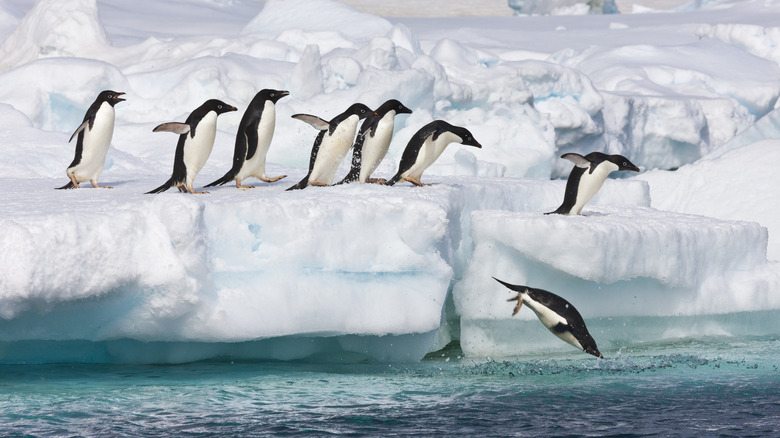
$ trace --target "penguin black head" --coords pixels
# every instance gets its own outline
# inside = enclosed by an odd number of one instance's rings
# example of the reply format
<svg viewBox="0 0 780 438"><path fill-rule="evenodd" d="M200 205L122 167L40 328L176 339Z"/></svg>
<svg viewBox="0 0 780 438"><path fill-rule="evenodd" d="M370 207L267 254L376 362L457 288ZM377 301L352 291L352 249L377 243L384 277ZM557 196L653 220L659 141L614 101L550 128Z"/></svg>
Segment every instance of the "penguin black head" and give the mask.
<svg viewBox="0 0 780 438"><path fill-rule="evenodd" d="M121 97L126 94L123 92L118 92L111 90L104 90L97 96L97 101L101 102L105 102L109 103L112 107L118 103L127 100Z"/></svg>
<svg viewBox="0 0 780 438"><path fill-rule="evenodd" d="M385 102L378 108L377 107L376 113L381 117L390 111L394 111L398 114L411 114L413 111L404 105L399 101L395 99L392 99Z"/></svg>
<svg viewBox="0 0 780 438"><path fill-rule="evenodd" d="M216 99L210 99L204 103L201 107L207 111L215 111L218 115L224 113L233 111L237 111L237 108L228 104L227 104L220 100Z"/></svg>
<svg viewBox="0 0 780 438"><path fill-rule="evenodd" d="M473 135L468 129L462 127L452 126L451 132L458 136L462 139L461 144L465 145L472 146L479 148L482 148L481 144L477 141L475 139Z"/></svg>
<svg viewBox="0 0 780 438"><path fill-rule="evenodd" d="M607 159L617 165L621 171L625 170L629 170L638 172L641 170L632 163L625 157L621 155L609 155Z"/></svg>
<svg viewBox="0 0 780 438"><path fill-rule="evenodd" d="M348 108L343 114L347 116L352 115L357 115L361 120L369 115L377 116L377 113L371 110L365 105L361 103L355 103Z"/></svg>
<svg viewBox="0 0 780 438"><path fill-rule="evenodd" d="M280 99L291 94L285 90L264 89L257 93L256 97L263 101L269 100L275 103Z"/></svg>

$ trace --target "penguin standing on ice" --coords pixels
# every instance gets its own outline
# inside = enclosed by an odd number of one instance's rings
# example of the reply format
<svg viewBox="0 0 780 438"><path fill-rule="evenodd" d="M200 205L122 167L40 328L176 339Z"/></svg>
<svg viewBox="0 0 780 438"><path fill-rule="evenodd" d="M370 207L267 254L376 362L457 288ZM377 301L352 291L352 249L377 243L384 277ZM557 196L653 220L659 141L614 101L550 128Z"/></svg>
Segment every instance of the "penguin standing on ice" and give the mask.
<svg viewBox="0 0 780 438"><path fill-rule="evenodd" d="M316 116L305 114L297 114L292 117L306 122L321 131L316 138L312 148L308 173L302 180L286 190L303 189L309 185L318 186L324 186L331 185L336 171L341 162L351 146L355 137L358 121L370 115L377 116L367 106L361 103L355 103L345 111L328 122Z"/></svg>
<svg viewBox="0 0 780 438"><path fill-rule="evenodd" d="M125 100L122 96L126 93L106 90L101 92L87 110L82 123L70 137L69 142L77 135L77 141L74 159L65 172L71 181L58 189L80 188L79 182L90 181L94 188L101 188L97 180L102 171L113 134L115 119L114 105ZM101 186L105 188L112 188L109 186Z"/></svg>
<svg viewBox="0 0 780 438"><path fill-rule="evenodd" d="M162 185L146 194L152 194L164 192L172 187L178 188L180 192L188 191L190 193L208 193L193 191L193 183L195 177L207 160L212 150L216 134L216 128L217 116L223 113L237 110L238 109L217 99L210 99L192 112L184 123L176 122L164 123L154 128L153 132L169 131L179 135L174 161L172 177Z"/></svg>
<svg viewBox="0 0 780 438"><path fill-rule="evenodd" d="M454 126L443 120L436 120L421 128L409 141L402 155L398 171L386 184L391 186L400 180L406 180L417 186L422 186L420 179L422 174L442 153L450 143L459 143L480 148L481 144L475 140L473 136L466 128Z"/></svg>
<svg viewBox="0 0 780 438"><path fill-rule="evenodd" d="M610 173L617 170L629 170L639 172L639 168L622 155L609 155L599 152L592 152L584 156L574 153L567 153L560 157L572 161L575 165L568 178L563 202L557 210L545 214L578 215L587 202L591 200L601 187Z"/></svg>
<svg viewBox="0 0 780 438"><path fill-rule="evenodd" d="M237 188L252 188L252 185L242 185L243 180L250 177L255 177L266 182L278 181L286 176L267 177L265 173L266 156L275 130L275 103L281 98L289 95L288 91L264 89L256 94L243 115L236 134L233 164L230 170L221 178L205 186L210 187L222 185L234 180Z"/></svg>
<svg viewBox="0 0 780 438"><path fill-rule="evenodd" d="M517 314L524 303L532 310L547 329L562 340L596 357L603 358L597 347L596 343L590 334L580 313L567 301L559 296L544 290L506 283L493 277L497 281L511 290L518 292L517 296L506 301L518 301L513 312L513 316Z"/></svg>
<svg viewBox="0 0 780 438"><path fill-rule="evenodd" d="M374 183L385 183L383 179L375 179L369 178L387 153L394 132L394 119L397 114L409 114L413 111L406 107L398 100L392 99L382 104L376 111L376 116L368 115L362 124L353 148L352 165L350 172L337 184L349 183L357 180L362 184L367 182Z"/></svg>

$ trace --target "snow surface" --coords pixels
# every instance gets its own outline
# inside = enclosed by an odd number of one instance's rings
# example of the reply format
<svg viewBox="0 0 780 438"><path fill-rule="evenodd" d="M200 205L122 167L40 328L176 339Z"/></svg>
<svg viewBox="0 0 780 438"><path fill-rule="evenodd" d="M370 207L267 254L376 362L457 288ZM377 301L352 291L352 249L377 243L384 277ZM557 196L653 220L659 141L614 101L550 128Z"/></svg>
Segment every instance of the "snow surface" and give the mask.
<svg viewBox="0 0 780 438"><path fill-rule="evenodd" d="M753 0L696 2L668 11L616 15L384 18L329 0L197 0L162 2L16 0L0 4L0 179L6 189L0 195L0 361L51 360L178 362L218 357L293 359L346 351L380 360L415 360L457 338L468 356L509 355L570 348L544 331L526 308L513 318L507 291L490 277L543 288L568 298L597 329L591 331L605 354L631 342L734 332L711 315L750 315L759 310L780 309L780 212L776 166L780 155L778 22L780 5ZM331 118L358 100L372 107L396 97L415 113L396 117L396 132L387 157L375 172L378 177L394 175L405 143L420 127L437 118L468 128L483 146L480 150L452 144L422 178L430 187L355 185L283 191L304 175L316 131L288 116L303 112ZM262 88L288 89L292 94L277 103L277 130L268 155L268 174L288 174L287 179L243 191L227 185L200 196L176 194L143 195L170 176L175 138L151 132L158 123L182 120L206 99L218 98L240 109L220 117L214 152L195 181L198 188L219 177L230 167L234 132L249 101ZM127 101L116 105L116 130L101 181L115 189L52 190L64 183L75 145L67 140L100 90L126 91ZM640 175L614 174L580 217L544 216L560 204L570 164L560 154L595 151L624 154L644 170ZM643 326L639 321L659 321L670 330L623 330L621 325Z"/></svg>

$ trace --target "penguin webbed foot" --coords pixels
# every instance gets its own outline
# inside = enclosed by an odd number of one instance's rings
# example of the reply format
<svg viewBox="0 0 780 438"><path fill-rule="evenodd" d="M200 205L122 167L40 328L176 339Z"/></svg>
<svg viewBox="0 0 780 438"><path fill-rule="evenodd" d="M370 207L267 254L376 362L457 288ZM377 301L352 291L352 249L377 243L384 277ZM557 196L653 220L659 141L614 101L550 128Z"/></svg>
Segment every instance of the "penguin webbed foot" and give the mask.
<svg viewBox="0 0 780 438"><path fill-rule="evenodd" d="M288 175L280 175L282 176L270 177L262 177L259 179L265 182L270 183L278 181L286 177Z"/></svg>
<svg viewBox="0 0 780 438"><path fill-rule="evenodd" d="M403 179L419 187L427 187L431 185L429 184L424 184L422 183L418 180L414 178L408 177L404 177Z"/></svg>
<svg viewBox="0 0 780 438"><path fill-rule="evenodd" d="M517 301L517 305L515 306L513 311L512 316L515 316L519 311L522 305L522 301L520 292L518 295L512 298L507 299L507 302L516 301Z"/></svg>
<svg viewBox="0 0 780 438"><path fill-rule="evenodd" d="M114 187L110 186L101 186L96 182L98 181L90 181L94 189L95 188L102 188L111 189Z"/></svg>
<svg viewBox="0 0 780 438"><path fill-rule="evenodd" d="M386 184L387 180L383 178L368 178L366 181L366 183L375 184Z"/></svg>

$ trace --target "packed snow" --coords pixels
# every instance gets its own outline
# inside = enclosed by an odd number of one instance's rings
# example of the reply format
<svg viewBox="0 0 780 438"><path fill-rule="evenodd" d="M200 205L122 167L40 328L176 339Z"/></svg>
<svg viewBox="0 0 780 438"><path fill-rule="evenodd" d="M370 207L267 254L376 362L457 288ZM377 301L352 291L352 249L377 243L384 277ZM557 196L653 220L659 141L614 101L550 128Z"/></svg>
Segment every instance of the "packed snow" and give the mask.
<svg viewBox="0 0 780 438"><path fill-rule="evenodd" d="M13 0L0 6L0 178L5 188L0 198L0 361L183 362L217 357L290 360L317 357L361 357L377 360L416 360L456 339L468 357L509 356L571 349L547 332L527 308L513 317L508 291L491 278L548 290L577 305L605 357L615 354L622 346L691 336L726 335L748 329L778 334L780 327L761 314L780 310L780 210L776 164L780 158L780 56L779 5L755 0L693 1L662 11L639 6L617 15L612 1L602 2L606 11L583 11L576 1L548 16L542 10L513 16L438 18L423 14L385 18L330 0L192 0L176 2ZM407 142L418 129L436 118L469 129L483 146L480 150L452 143L422 177L431 186L354 184L284 191L305 175L316 131L289 116L301 112L330 119L357 101L374 108L395 98L415 112L397 116L390 151L373 176L392 177ZM220 116L214 150L194 183L197 189L223 175L231 165L235 132L244 110L257 91L268 88L291 91L276 106L276 130L268 155L268 174L289 176L272 184L250 179L253 189L241 190L228 183L205 194L144 194L170 177L176 136L151 132L159 123L183 120L206 99L217 98L240 109ZM106 88L128 93L117 106L114 136L100 182L115 188L59 191L76 146L68 140L97 94ZM615 172L579 217L543 215L560 205L571 162L558 158L566 152L624 154L643 172ZM340 165L337 180L349 170L348 158Z"/></svg>

